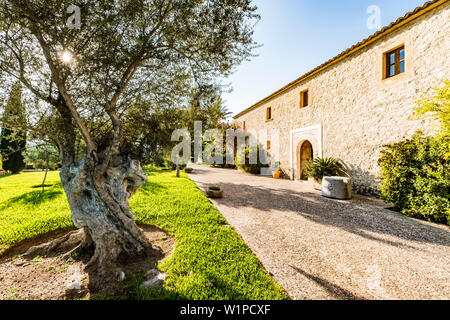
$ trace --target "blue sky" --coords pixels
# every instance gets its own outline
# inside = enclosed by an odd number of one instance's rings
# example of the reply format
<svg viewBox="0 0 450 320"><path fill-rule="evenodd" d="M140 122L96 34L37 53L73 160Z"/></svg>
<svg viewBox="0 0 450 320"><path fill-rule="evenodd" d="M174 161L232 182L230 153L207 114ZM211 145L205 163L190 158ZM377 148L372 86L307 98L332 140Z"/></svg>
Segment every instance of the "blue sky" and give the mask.
<svg viewBox="0 0 450 320"><path fill-rule="evenodd" d="M370 5L377 5L381 10L381 27L386 25L426 2L425 0L255 0L261 19L255 29L254 39L263 46L254 51L258 56L240 65L234 74L226 80L234 91L224 94L225 105L235 114L250 106L356 43L377 31L368 29L366 22L370 15L365 12Z"/></svg>

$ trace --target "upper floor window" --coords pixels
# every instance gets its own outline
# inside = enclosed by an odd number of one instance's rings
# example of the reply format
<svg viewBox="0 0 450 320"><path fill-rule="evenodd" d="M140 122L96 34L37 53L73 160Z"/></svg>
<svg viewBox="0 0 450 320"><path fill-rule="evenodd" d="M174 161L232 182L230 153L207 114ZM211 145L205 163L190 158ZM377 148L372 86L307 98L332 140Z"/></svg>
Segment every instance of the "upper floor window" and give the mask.
<svg viewBox="0 0 450 320"><path fill-rule="evenodd" d="M269 150L271 149L271 141L269 140L267 141L267 145L266 149Z"/></svg>
<svg viewBox="0 0 450 320"><path fill-rule="evenodd" d="M309 90L305 90L300 93L300 106L301 108L305 107L309 105Z"/></svg>
<svg viewBox="0 0 450 320"><path fill-rule="evenodd" d="M243 129L245 132L246 128L246 123L247 122L243 121Z"/></svg>
<svg viewBox="0 0 450 320"><path fill-rule="evenodd" d="M270 107L268 107L266 111L266 120L272 120L272 108Z"/></svg>
<svg viewBox="0 0 450 320"><path fill-rule="evenodd" d="M401 73L405 72L405 62L406 58L405 53L405 47L403 46L401 47L396 49L386 54L386 78L389 78L397 75Z"/></svg>

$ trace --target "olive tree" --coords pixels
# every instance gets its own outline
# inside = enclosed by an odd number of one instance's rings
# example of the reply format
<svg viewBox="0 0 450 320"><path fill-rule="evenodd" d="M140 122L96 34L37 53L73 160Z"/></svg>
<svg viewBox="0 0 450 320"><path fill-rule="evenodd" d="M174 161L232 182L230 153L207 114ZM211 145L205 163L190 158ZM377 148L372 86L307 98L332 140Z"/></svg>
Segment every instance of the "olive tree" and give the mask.
<svg viewBox="0 0 450 320"><path fill-rule="evenodd" d="M53 0L0 0L0 82L2 86L19 80L32 101L27 111L27 122L23 127L46 141L51 141L59 149L62 168L59 175L71 209L73 223L85 234L82 246L96 247L88 266L100 272L115 270L122 259L145 257L153 249L135 223L133 214L129 207L129 199L147 179L138 159L128 152L129 148L124 144L123 127L129 115L137 112L127 112L139 95L157 101L178 103L185 94L183 88L191 88L194 82L200 87L230 73L236 65L249 58L255 45L252 39L253 26L259 18L250 0L75 0L71 1ZM77 157L76 138L80 136L86 151L81 158ZM12 122L2 122L2 127L15 126ZM79 12L80 23L72 23Z"/></svg>

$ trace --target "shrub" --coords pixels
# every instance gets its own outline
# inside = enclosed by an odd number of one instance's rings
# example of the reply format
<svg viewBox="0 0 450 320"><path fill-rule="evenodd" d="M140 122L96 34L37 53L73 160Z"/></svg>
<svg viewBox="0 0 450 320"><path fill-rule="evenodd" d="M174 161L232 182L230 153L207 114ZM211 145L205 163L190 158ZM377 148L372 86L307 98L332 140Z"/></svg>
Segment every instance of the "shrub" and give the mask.
<svg viewBox="0 0 450 320"><path fill-rule="evenodd" d="M258 146L256 147L247 147L243 150L239 152L238 153L236 157L235 162L236 166L241 170L248 173L255 174L260 174L261 172L261 168L267 165L262 164L259 157L259 151L260 147ZM257 156L257 163L255 164L250 164L250 156L251 152L256 152Z"/></svg>
<svg viewBox="0 0 450 320"><path fill-rule="evenodd" d="M222 159L221 163L215 163L211 164L212 167L229 168L236 168L235 163L227 163L227 152L228 148L232 149L233 153L237 148L237 139L233 139L233 145L229 146L227 143L227 135L226 133L228 129L238 130L239 126L235 123L231 124L222 122L217 124L217 128L221 133L222 137L222 141L218 143L222 143ZM208 150L208 148L214 148L214 144L210 142L204 142L203 146L204 150ZM211 153L211 157L215 157L217 152L213 151Z"/></svg>
<svg viewBox="0 0 450 320"><path fill-rule="evenodd" d="M192 173L193 172L193 168L189 168L187 167L183 170L187 173Z"/></svg>
<svg viewBox="0 0 450 320"><path fill-rule="evenodd" d="M163 162L163 167L169 169L175 169L175 165L170 158L165 158Z"/></svg>
<svg viewBox="0 0 450 320"><path fill-rule="evenodd" d="M317 181L321 179L325 176L337 176L343 172L343 167L339 159L331 158L319 158L311 159L308 163L305 169L305 174L309 177L313 178Z"/></svg>
<svg viewBox="0 0 450 320"><path fill-rule="evenodd" d="M24 155L25 157L25 169L46 169L53 170L57 169L60 163L59 152L54 146L47 144L40 144L42 145L32 146L28 147Z"/></svg>
<svg viewBox="0 0 450 320"><path fill-rule="evenodd" d="M429 118L434 120L438 122L440 127L440 136L450 136L450 80L445 80L442 86L438 86L433 88L433 92L427 95L421 99L416 102L419 106L415 108L414 118Z"/></svg>
<svg viewBox="0 0 450 320"><path fill-rule="evenodd" d="M450 224L450 163L448 155L450 148L449 138L426 137L420 132L414 135L412 139L386 146L382 152L379 162L381 173L381 198L393 203L396 209L406 215L421 218L432 221Z"/></svg>
<svg viewBox="0 0 450 320"><path fill-rule="evenodd" d="M163 162L163 167L168 169L175 170L176 168L176 164L169 158L165 158ZM183 170L186 166L186 164L181 164L180 166L180 170Z"/></svg>

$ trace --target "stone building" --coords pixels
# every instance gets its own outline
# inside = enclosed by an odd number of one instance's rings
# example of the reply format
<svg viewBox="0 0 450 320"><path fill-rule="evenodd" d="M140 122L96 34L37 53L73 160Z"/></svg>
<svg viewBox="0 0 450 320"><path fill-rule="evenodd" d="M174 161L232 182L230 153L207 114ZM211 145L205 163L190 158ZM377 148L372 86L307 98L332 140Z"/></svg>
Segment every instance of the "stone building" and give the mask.
<svg viewBox="0 0 450 320"><path fill-rule="evenodd" d="M450 78L450 1L446 0L430 1L328 61L233 117L245 130L265 128L269 133L268 142L261 145L271 146L270 133L273 128L279 130L280 166L284 174L292 179L305 180L303 170L306 162L312 157L333 157L341 159L352 179L356 191L365 194L378 194L378 160L384 145L397 142L410 137L418 130L428 131L433 125L425 120L410 120L416 100L424 92Z"/></svg>

